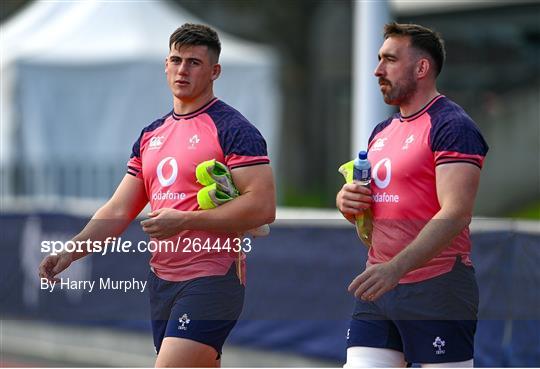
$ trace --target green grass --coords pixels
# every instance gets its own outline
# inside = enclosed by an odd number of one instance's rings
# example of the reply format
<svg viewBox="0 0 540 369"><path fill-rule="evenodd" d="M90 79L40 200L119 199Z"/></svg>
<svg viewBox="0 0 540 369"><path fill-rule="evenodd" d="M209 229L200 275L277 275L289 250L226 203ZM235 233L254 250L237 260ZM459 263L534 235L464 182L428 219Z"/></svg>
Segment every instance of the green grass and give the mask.
<svg viewBox="0 0 540 369"><path fill-rule="evenodd" d="M284 206L299 207L322 208L329 207L333 205L334 198L335 194L333 193L330 195L319 189L307 189L301 192L292 188L288 188L284 191L284 195L282 201Z"/></svg>
<svg viewBox="0 0 540 369"><path fill-rule="evenodd" d="M536 201L531 204L528 205L519 210L514 212L509 215L512 218L522 219L535 220L540 220L540 201Z"/></svg>

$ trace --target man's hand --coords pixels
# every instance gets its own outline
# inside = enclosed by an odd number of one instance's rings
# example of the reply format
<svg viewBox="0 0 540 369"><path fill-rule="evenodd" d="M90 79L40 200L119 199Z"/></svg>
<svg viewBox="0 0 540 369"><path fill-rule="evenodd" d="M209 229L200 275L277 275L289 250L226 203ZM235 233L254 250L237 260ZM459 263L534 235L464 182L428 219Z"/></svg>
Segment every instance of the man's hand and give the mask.
<svg viewBox="0 0 540 369"><path fill-rule="evenodd" d="M148 215L150 218L140 222L143 231L150 236L159 240L166 239L175 236L183 230L183 225L186 221L188 212L189 214L191 212L177 210L169 208L163 208L150 212Z"/></svg>
<svg viewBox="0 0 540 369"><path fill-rule="evenodd" d="M371 189L357 183L350 183L344 185L337 195L336 200L336 206L344 216L345 218L354 223L355 216L361 214L366 209L370 208L372 204Z"/></svg>
<svg viewBox="0 0 540 369"><path fill-rule="evenodd" d="M45 278L51 282L58 282L60 278L54 277L58 274L69 267L73 261L72 254L68 253L62 253L55 255L49 255L43 259L39 266L39 274L40 278Z"/></svg>
<svg viewBox="0 0 540 369"><path fill-rule="evenodd" d="M384 263L368 266L366 270L355 278L348 287L348 292L353 293L356 298L368 301L374 301L390 290L394 288L398 283L403 274L391 261Z"/></svg>

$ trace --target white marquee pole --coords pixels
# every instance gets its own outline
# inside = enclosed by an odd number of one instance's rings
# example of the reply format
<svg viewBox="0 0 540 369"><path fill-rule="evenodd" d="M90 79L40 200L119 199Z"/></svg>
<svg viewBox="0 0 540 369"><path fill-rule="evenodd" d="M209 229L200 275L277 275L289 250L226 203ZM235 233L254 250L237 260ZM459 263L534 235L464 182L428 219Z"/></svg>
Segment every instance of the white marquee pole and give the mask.
<svg viewBox="0 0 540 369"><path fill-rule="evenodd" d="M351 150L352 157L357 157L358 151L367 149L368 140L372 130L376 125L390 114L390 109L384 102L378 87L377 79L372 75L377 64L377 54L383 40L383 26L390 21L389 5L387 0L376 1L372 0L356 0L353 5L354 9L353 18L353 75L352 98L352 125Z"/></svg>

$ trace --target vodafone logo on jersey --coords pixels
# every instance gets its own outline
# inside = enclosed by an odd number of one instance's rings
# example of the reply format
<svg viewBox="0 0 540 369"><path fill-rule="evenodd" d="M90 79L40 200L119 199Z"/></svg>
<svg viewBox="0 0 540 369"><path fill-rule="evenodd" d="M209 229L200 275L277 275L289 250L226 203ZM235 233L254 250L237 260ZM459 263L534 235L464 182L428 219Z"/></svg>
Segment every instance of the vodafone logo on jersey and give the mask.
<svg viewBox="0 0 540 369"><path fill-rule="evenodd" d="M389 158L384 158L375 164L372 170L372 178L377 186L378 188L382 189L386 188L390 184L391 178L391 162ZM381 167L384 167L385 171L381 170Z"/></svg>
<svg viewBox="0 0 540 369"><path fill-rule="evenodd" d="M383 158L375 164L372 170L372 179L375 183L378 189L382 190L388 187L391 181L392 175L392 161L388 158ZM377 203L400 203L400 196L397 194L390 193L378 191L374 191L372 198Z"/></svg>
<svg viewBox="0 0 540 369"><path fill-rule="evenodd" d="M176 181L178 174L178 163L174 157L166 157L160 161L156 169L157 177L161 186L165 188L170 186ZM182 192L175 192L168 190L164 192L160 190L158 192L152 194L152 200L157 201L183 200L186 198L186 194Z"/></svg>
<svg viewBox="0 0 540 369"><path fill-rule="evenodd" d="M168 187L172 185L175 181L177 177L178 173L178 165L176 159L173 157L166 157L160 161L158 165L156 170L158 179L162 187ZM163 173L165 164L168 164L172 170L172 171L169 175L166 179Z"/></svg>

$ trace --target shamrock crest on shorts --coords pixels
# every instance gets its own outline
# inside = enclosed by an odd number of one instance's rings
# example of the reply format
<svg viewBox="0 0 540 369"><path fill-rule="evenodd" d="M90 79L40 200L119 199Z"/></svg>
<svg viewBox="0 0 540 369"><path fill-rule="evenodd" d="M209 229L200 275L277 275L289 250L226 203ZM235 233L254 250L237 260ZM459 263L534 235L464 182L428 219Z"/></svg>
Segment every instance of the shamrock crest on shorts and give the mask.
<svg viewBox="0 0 540 369"><path fill-rule="evenodd" d="M190 323L190 320L187 314L185 312L179 319L180 324L178 327L179 330L187 330L187 326L186 325Z"/></svg>
<svg viewBox="0 0 540 369"><path fill-rule="evenodd" d="M436 337L435 342L434 340L433 345L436 349L435 353L438 355L440 355L445 354L445 350L444 350L441 348L445 346L445 341L440 338L441 337Z"/></svg>

